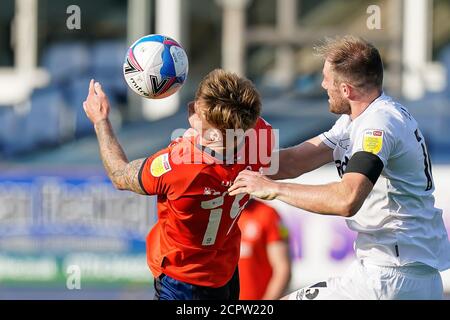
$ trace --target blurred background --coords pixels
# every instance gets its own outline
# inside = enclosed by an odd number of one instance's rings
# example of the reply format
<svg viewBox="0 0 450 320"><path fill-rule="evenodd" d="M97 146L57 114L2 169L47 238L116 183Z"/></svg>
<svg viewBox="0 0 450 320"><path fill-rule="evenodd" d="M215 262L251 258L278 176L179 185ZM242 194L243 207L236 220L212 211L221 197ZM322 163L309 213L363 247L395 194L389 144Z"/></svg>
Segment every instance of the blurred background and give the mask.
<svg viewBox="0 0 450 320"><path fill-rule="evenodd" d="M92 127L82 108L91 77L101 82L112 104L112 123L130 160L145 157L168 145L173 130L187 127L185 104L193 98L199 81L211 70L220 67L248 77L255 83L263 98L264 117L280 132L280 146L285 147L299 143L328 129L337 118L328 112L326 92L320 87L322 62L313 55L313 46L327 36L351 34L365 37L380 49L385 65L385 92L401 101L417 119L426 138L433 164L437 206L443 209L447 227L450 231L450 199L447 194L450 183L450 2L446 0L175 0L1 0L0 5L0 299L151 299L153 294L152 278L145 261L145 237L156 218L155 199L114 190L105 176ZM289 229L293 267L292 290L341 272L353 257L352 243L355 235L347 229L343 219L316 217L273 201ZM128 89L122 75L122 65L128 46L144 34L161 33L175 38L183 45L190 59L188 81L177 95L159 101L140 98ZM336 169L330 166L297 180L310 183L323 183L338 179ZM442 273L446 292L450 295L450 273ZM81 274L81 288L77 289L76 276Z"/></svg>

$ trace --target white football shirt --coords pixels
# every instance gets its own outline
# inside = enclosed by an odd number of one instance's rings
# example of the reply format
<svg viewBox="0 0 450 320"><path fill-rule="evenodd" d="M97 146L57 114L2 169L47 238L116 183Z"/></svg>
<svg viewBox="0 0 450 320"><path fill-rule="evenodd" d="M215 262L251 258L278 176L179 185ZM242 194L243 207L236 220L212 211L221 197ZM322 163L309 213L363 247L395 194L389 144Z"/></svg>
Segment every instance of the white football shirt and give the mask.
<svg viewBox="0 0 450 320"><path fill-rule="evenodd" d="M383 94L372 103L363 113L353 120L347 115L342 115L331 129L319 136L326 145L333 149L333 155L340 177L344 174L349 160L356 152L367 151L377 155L384 164L383 170L373 189L356 215L346 220L349 228L359 233L354 245L357 257L374 264L385 266L402 266L412 264L425 264L440 270L450 269L450 245L442 217L442 210L435 207L433 194L434 188L430 160L424 139L415 120L405 107Z"/></svg>

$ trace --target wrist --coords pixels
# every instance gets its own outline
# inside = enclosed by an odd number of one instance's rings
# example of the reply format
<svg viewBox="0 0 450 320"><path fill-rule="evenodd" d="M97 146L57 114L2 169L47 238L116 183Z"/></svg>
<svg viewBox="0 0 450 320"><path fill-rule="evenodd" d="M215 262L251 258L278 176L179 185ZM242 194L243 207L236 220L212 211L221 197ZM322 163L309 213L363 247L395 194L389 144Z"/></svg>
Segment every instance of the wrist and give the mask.
<svg viewBox="0 0 450 320"><path fill-rule="evenodd" d="M270 184L266 190L270 191L269 192L267 195L267 199L265 200L272 200L277 199L280 194L281 190L281 184L278 182L272 180L271 182L270 180Z"/></svg>
<svg viewBox="0 0 450 320"><path fill-rule="evenodd" d="M272 184L272 189L273 199L277 199L282 193L283 187L283 183L277 182L278 181L273 181Z"/></svg>
<svg viewBox="0 0 450 320"><path fill-rule="evenodd" d="M106 125L110 124L108 118L104 118L99 120L98 120L94 123L94 127L96 131L99 127L100 127L104 125Z"/></svg>

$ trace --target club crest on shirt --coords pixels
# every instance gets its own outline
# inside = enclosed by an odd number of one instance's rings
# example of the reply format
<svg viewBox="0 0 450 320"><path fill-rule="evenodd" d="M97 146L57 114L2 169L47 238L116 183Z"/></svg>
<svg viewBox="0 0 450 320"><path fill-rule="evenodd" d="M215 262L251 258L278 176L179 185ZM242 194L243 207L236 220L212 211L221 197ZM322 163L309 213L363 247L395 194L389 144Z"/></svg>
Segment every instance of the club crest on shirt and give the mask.
<svg viewBox="0 0 450 320"><path fill-rule="evenodd" d="M151 164L150 169L151 174L155 177L159 177L168 172L172 170L169 160L169 154L167 153L159 156L154 159Z"/></svg>
<svg viewBox="0 0 450 320"><path fill-rule="evenodd" d="M347 150L350 144L350 138L346 137L348 138L340 139L338 143L340 147L346 150Z"/></svg>
<svg viewBox="0 0 450 320"><path fill-rule="evenodd" d="M378 154L381 150L382 149L384 132L381 130L365 130L363 138L363 150L374 154Z"/></svg>

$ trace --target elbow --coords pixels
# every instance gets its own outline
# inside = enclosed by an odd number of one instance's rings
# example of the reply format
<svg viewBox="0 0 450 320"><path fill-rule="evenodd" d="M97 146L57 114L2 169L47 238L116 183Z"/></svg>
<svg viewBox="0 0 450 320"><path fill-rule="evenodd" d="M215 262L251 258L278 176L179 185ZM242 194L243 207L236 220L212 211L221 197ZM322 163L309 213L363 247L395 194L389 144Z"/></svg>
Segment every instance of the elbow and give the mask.
<svg viewBox="0 0 450 320"><path fill-rule="evenodd" d="M351 208L345 208L340 212L340 216L347 218L353 217L356 213L358 211Z"/></svg>
<svg viewBox="0 0 450 320"><path fill-rule="evenodd" d="M113 179L111 179L112 184L115 189L121 191L126 190L126 189L120 182Z"/></svg>
<svg viewBox="0 0 450 320"><path fill-rule="evenodd" d="M359 201L351 199L352 200L346 201L345 200L341 207L339 214L341 216L348 218L352 217L358 212L362 205L363 204Z"/></svg>
<svg viewBox="0 0 450 320"><path fill-rule="evenodd" d="M288 251L289 249L287 243L285 248L286 252L284 257L283 258L279 260L277 266L273 265L273 271L285 279L286 282L289 282L291 278L292 274L292 267L291 263L292 263L290 255Z"/></svg>

